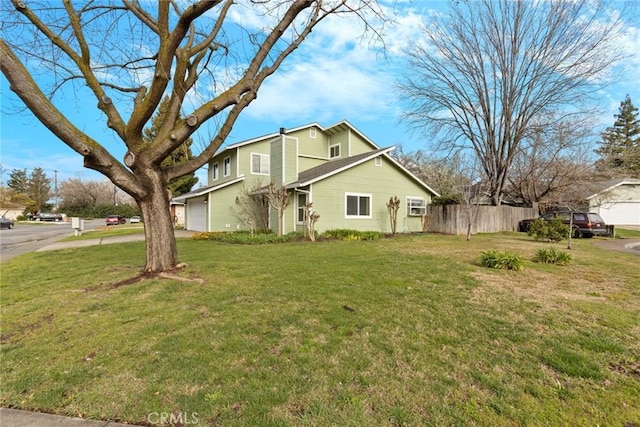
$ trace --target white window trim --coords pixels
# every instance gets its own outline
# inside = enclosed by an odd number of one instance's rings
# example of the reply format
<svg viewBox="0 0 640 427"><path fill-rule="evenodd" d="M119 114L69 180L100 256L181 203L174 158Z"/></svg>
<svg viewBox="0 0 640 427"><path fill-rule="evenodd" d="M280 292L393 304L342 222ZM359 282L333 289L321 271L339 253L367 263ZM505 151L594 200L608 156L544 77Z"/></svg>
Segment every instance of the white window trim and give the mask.
<svg viewBox="0 0 640 427"><path fill-rule="evenodd" d="M226 177L227 177L231 175L231 157L229 156L223 159L223 176ZM227 167L228 164L228 169Z"/></svg>
<svg viewBox="0 0 640 427"><path fill-rule="evenodd" d="M219 179L220 178L219 163L220 162L217 162L212 165L212 180L215 181Z"/></svg>
<svg viewBox="0 0 640 427"><path fill-rule="evenodd" d="M341 152L340 154L341 148L341 144L339 143L337 144L333 144L329 146L329 157L330 159L337 158L341 157ZM332 148L337 147L338 147L338 155L336 156L332 156L331 154Z"/></svg>
<svg viewBox="0 0 640 427"><path fill-rule="evenodd" d="M254 175L267 175L267 177L270 173L270 167L269 156L268 154L258 153L252 153L250 154L251 164L251 174ZM253 169L253 157L255 156L259 156L260 158L260 171L256 172ZM265 158L266 160L266 171L264 170L263 169Z"/></svg>
<svg viewBox="0 0 640 427"><path fill-rule="evenodd" d="M375 166L379 166L378 167L382 166L382 160L381 156L379 156L375 158Z"/></svg>
<svg viewBox="0 0 640 427"><path fill-rule="evenodd" d="M406 199L406 212L407 216L414 217L418 217L422 216L426 214L426 201L424 197L412 196L407 196ZM416 206L416 208L419 208L423 210L423 214L415 214L411 213L411 209L414 205L409 202L413 200L418 200L422 202L424 206Z"/></svg>
<svg viewBox="0 0 640 427"><path fill-rule="evenodd" d="M315 139L317 136L317 132L315 127L311 127L310 130L310 138L311 138Z"/></svg>
<svg viewBox="0 0 640 427"><path fill-rule="evenodd" d="M372 193L358 193L346 192L344 200L345 202L345 219L372 219L373 202ZM369 200L369 215L348 215L347 210L348 209L347 205L347 201L350 196L361 198L359 197L367 197ZM358 201L358 209L359 207L359 199Z"/></svg>

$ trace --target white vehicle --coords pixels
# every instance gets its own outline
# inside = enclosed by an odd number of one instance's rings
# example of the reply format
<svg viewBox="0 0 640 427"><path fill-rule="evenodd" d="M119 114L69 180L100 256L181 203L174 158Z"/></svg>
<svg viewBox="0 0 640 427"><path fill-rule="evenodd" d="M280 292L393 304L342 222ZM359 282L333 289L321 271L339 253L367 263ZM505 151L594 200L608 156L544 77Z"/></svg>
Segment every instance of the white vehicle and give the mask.
<svg viewBox="0 0 640 427"><path fill-rule="evenodd" d="M137 223L141 223L141 217L139 216L132 216L130 220L131 225L132 224Z"/></svg>

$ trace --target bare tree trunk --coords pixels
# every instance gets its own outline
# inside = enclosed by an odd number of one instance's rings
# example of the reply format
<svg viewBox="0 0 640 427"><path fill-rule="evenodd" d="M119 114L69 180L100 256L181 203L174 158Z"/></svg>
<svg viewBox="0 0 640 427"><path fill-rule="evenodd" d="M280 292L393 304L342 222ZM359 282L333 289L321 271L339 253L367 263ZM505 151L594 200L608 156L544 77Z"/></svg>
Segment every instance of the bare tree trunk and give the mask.
<svg viewBox="0 0 640 427"><path fill-rule="evenodd" d="M153 185L156 190L148 192L148 197L137 201L141 211L145 226L146 260L145 272L153 273L165 271L174 269L178 262L177 248L172 219L169 207L169 199L167 190L159 178L159 176L151 179Z"/></svg>
<svg viewBox="0 0 640 427"><path fill-rule="evenodd" d="M572 249L572 239L574 231L573 228L573 210L569 212L570 218L569 227L568 244L567 249Z"/></svg>

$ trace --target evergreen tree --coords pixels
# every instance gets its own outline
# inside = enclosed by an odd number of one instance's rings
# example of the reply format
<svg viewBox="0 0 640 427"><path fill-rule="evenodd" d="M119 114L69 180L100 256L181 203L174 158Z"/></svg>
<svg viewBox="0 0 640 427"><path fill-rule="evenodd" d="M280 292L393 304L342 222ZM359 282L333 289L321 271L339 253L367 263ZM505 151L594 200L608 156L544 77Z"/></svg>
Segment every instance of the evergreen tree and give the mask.
<svg viewBox="0 0 640 427"><path fill-rule="evenodd" d="M600 144L600 148L595 151L601 158L596 163L597 168L600 172L613 174L619 176L640 177L640 123L638 120L638 108L634 106L628 94L624 101L620 103L619 114L613 115L616 119L614 123L613 127L608 127L602 134L602 141Z"/></svg>
<svg viewBox="0 0 640 427"><path fill-rule="evenodd" d="M45 204L49 199L51 195L51 180L47 177L42 168L35 167L29 177L28 184L28 195L35 203L35 207L38 212L40 212Z"/></svg>
<svg viewBox="0 0 640 427"><path fill-rule="evenodd" d="M20 194L28 194L28 176L27 169L19 170L21 169L14 169L9 173L9 178L7 182L7 186L15 193Z"/></svg>
<svg viewBox="0 0 640 427"><path fill-rule="evenodd" d="M195 172L171 180L168 184L168 188L171 192L172 198L189 192L198 181L198 177L195 177ZM144 130L144 138L146 142L153 143L156 137L165 115L169 106L169 98L165 97L161 103L156 114L151 120L151 127ZM191 146L193 141L190 137L182 145L177 148L162 162L162 166L170 166L181 163L192 157Z"/></svg>

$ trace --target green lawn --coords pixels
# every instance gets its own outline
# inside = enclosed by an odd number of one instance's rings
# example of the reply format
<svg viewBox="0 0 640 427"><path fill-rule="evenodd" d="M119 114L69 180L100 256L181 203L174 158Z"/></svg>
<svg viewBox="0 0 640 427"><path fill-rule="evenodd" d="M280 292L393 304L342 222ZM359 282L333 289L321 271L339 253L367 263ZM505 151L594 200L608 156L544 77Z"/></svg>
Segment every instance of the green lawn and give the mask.
<svg viewBox="0 0 640 427"><path fill-rule="evenodd" d="M640 426L640 257L596 248L593 239L573 240L573 263L563 267L527 261L521 272L490 270L477 266L478 255L488 249L507 250L530 260L538 249L551 246L564 250L566 242L553 245L537 242L521 233L474 236L468 243L463 237L427 235L365 241L327 241L265 245L237 245L179 239L180 258L189 264L183 276L204 278L204 285L164 279L117 287L111 285L138 272L144 264L144 243L138 242L23 255L2 264L2 345L0 406L143 424L159 420L148 414L171 413L203 426L285 426L506 425Z"/></svg>

